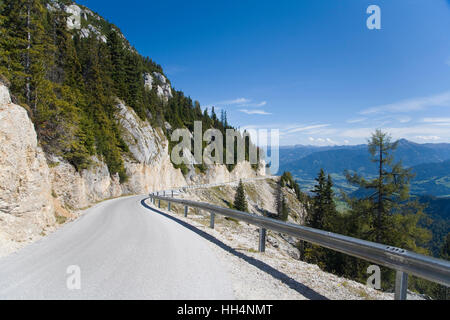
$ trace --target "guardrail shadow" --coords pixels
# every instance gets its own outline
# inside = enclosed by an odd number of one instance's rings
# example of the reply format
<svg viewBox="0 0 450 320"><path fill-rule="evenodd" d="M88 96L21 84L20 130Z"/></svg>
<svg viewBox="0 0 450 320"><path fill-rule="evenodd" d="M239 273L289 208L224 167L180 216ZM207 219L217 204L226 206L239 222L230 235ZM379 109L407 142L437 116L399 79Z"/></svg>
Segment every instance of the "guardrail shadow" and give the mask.
<svg viewBox="0 0 450 320"><path fill-rule="evenodd" d="M222 249L240 258L264 272L269 274L282 282L308 299L313 300L329 300L326 297L276 269L262 261L258 260L243 253L233 248L211 235L184 221L151 207L145 202L147 199L141 200L141 205L146 208L167 218L172 220L177 223L216 245Z"/></svg>

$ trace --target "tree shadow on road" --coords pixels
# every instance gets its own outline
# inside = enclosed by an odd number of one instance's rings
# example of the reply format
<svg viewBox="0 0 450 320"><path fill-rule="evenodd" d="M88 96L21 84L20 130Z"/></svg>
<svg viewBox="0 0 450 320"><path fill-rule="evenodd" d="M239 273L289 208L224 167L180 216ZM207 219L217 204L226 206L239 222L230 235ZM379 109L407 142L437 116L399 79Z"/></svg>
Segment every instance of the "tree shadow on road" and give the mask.
<svg viewBox="0 0 450 320"><path fill-rule="evenodd" d="M276 269L262 261L246 255L229 246L213 236L201 230L196 227L177 218L151 207L145 202L147 199L141 201L142 206L169 219L170 219L188 229L192 231L226 251L230 253L263 271L269 274L282 282L308 299L313 300L329 300L326 297Z"/></svg>

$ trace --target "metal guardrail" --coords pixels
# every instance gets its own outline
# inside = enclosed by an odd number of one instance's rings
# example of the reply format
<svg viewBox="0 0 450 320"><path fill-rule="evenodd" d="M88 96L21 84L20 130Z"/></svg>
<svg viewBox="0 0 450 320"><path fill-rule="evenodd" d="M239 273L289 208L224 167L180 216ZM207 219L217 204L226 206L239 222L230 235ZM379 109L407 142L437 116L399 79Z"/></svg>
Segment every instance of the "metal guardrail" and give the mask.
<svg viewBox="0 0 450 320"><path fill-rule="evenodd" d="M249 182L259 181L278 178L279 177L273 176L262 176L264 177L260 177L244 179L220 183L208 184L190 185L182 187L177 188L173 190L168 190L160 192L160 194L165 193L165 194L169 194L173 191L183 191L197 189L211 188L215 187L222 186L237 184L241 181L244 183Z"/></svg>
<svg viewBox="0 0 450 320"><path fill-rule="evenodd" d="M210 227L214 229L215 215L217 214L243 221L256 226L260 227L259 252L265 252L266 230L271 230L296 237L304 241L371 262L396 270L395 299L404 301L407 297L408 275L412 275L450 287L450 262L411 252L402 249L345 236L276 220L209 204L173 198L175 192L171 191L172 197L165 197L166 191L160 197L159 193L150 195L151 200L154 205L158 199L158 207L161 208L161 201L168 202L169 212L173 203L185 206L184 214L187 218L189 207L195 208L209 212L211 217Z"/></svg>

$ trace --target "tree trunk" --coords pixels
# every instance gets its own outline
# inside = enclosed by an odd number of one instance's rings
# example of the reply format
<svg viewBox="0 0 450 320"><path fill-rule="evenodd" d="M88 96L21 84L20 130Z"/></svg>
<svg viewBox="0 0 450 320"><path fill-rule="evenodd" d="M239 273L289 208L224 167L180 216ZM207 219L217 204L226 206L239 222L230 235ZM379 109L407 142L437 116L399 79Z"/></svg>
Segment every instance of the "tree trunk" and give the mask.
<svg viewBox="0 0 450 320"><path fill-rule="evenodd" d="M30 107L31 96L31 92L30 83L31 80L29 74L30 76L30 57L31 41L31 37L30 24L31 26L30 19L30 14L31 16L30 9L30 5L28 2L27 9L27 49L26 56L25 69L27 74L26 83L26 95L27 103ZM35 109L34 112L36 111Z"/></svg>
<svg viewBox="0 0 450 320"><path fill-rule="evenodd" d="M377 221L376 242L380 243L381 239L381 220L383 209L382 199L383 197L382 191L383 181L383 142L384 141L380 140L379 149L379 157L380 155L379 164L379 177L378 198L378 212Z"/></svg>

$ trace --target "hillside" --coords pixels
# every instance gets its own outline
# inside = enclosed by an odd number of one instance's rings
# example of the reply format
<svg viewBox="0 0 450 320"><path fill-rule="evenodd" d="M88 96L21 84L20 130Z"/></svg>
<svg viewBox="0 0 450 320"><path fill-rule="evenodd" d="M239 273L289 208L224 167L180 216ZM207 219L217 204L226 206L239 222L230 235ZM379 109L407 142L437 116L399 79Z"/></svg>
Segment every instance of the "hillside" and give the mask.
<svg viewBox="0 0 450 320"><path fill-rule="evenodd" d="M226 118L220 119L213 110L202 111L200 103L173 89L160 66L147 57L141 56L128 42L118 28L90 10L67 0L0 1L0 156L0 256L10 253L54 231L59 225L78 217L79 211L106 199L195 184L220 182L265 175L265 166L261 158L259 165L251 165L245 161L231 165L173 165L170 154L175 142L168 141L174 129L183 128L193 131L194 121L202 121L203 131L213 127L222 131L231 128Z"/></svg>
<svg viewBox="0 0 450 320"><path fill-rule="evenodd" d="M0 74L11 82L10 88L16 103L27 108L37 131L39 141L47 154L61 156L78 170L87 169L92 162L91 156L103 157L111 175L118 173L122 183L128 178L124 165L124 158L132 155L116 122L117 108L117 98L134 111L142 121L147 121L154 127L159 127L168 139L175 128L188 128L192 133L195 121L202 121L204 132L213 127L223 131L232 128L225 119L220 119L213 110L203 112L199 102L187 97L183 92L172 89L171 82L164 74L162 67L147 57L141 56L125 38L118 27L110 23L92 11L69 0L51 0L15 1L9 0L0 2L0 15L4 18L0 24L1 46ZM180 164L184 174L194 170ZM204 171L205 167L198 165L197 169ZM169 153L174 144L169 143ZM230 172L234 166L229 166Z"/></svg>
<svg viewBox="0 0 450 320"><path fill-rule="evenodd" d="M187 218L184 217L183 206L173 204L171 212L167 211L165 202L159 210L168 216L209 240L213 249L217 252L220 260L226 266L231 278L234 293L237 299L250 300L264 299L275 300L293 299L298 300L318 299L345 300L389 300L393 299L393 294L372 289L365 285L324 271L314 264L308 264L300 259L300 252L297 247L298 239L268 230L267 236L266 252L262 254L258 252L258 242L259 232L258 227L233 219L227 218L217 215L214 230L209 228L209 214L195 209L190 210ZM265 180L248 181L243 184L249 206L249 212L255 214L276 217L277 213L275 202L278 190L279 178L270 178ZM192 189L179 195L183 198L196 201L211 203L221 206L229 206L233 201L238 184L228 184L212 188ZM303 225L305 217L307 204L298 200L294 190L285 185L282 191L287 200L289 211L288 222ZM408 299L413 300L417 299L421 300L425 297L409 292Z"/></svg>
<svg viewBox="0 0 450 320"><path fill-rule="evenodd" d="M353 171L368 177L373 176L377 171L375 164L371 163L366 144L357 146L317 147L300 146L280 148L280 171L290 171L300 181L305 189L311 188L318 173L322 168L332 175L338 188L342 188L349 193L356 190L347 184L344 175L345 170ZM399 141L398 148L394 154L395 159L402 162L404 166L412 168L412 172L417 175L412 182L412 193L419 195L446 196L450 194L450 185L447 180L450 175L450 167L446 160L450 160L450 144L418 144L403 139Z"/></svg>

